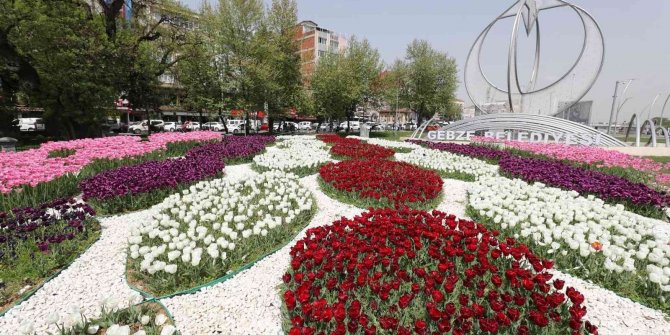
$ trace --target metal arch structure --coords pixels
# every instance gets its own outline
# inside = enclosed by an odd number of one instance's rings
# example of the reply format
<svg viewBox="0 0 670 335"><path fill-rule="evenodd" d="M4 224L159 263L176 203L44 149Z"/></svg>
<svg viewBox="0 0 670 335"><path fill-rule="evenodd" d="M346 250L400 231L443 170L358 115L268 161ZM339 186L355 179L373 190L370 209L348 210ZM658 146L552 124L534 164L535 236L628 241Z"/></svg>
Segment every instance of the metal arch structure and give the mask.
<svg viewBox="0 0 670 335"><path fill-rule="evenodd" d="M661 113L660 119L661 125L662 126L665 110L667 106L669 101L670 101L670 94L669 94L666 99L664 103L662 108Z"/></svg>
<svg viewBox="0 0 670 335"><path fill-rule="evenodd" d="M586 137L600 136L599 146L622 147L628 146L625 143L611 136L585 125L564 119L545 115L514 113L483 114L474 118L458 121L444 127L440 128L440 131L467 132L476 132L492 130L507 130L523 132L531 132L548 134L557 133L569 133L574 134L575 140L582 143L587 141Z"/></svg>
<svg viewBox="0 0 670 335"><path fill-rule="evenodd" d="M641 132L645 125L649 125L650 129L651 136L649 140L647 141L646 146L657 147L658 144L657 139L657 135L658 131L660 131L665 141L665 147L670 147L670 135L667 129L663 127L656 126L652 119L647 119L641 125L637 114L633 114L627 128L626 132L626 136L624 141L627 142L630 134L631 128L635 125L635 146L640 148L640 142Z"/></svg>
<svg viewBox="0 0 670 335"><path fill-rule="evenodd" d="M548 0L549 4L539 8L536 0L519 0L486 27L479 36L471 48L465 65L464 72L466 90L470 98L480 110L486 111L484 104L505 99L509 104L510 111L531 114L555 115L570 108L588 92L601 72L604 61L605 50L604 39L601 29L593 17L582 8L561 0ZM541 12L562 7L571 9L579 18L584 29L582 48L577 59L570 69L556 81L542 88L536 88L541 53L540 42L540 23L539 16ZM515 18L509 47L507 65L507 89L496 86L485 75L480 62L483 44L492 28L501 20L507 18ZM535 30L535 55L531 76L525 88L521 86L518 70L517 44L519 27L523 19L528 37ZM574 79L579 73L579 81L575 87ZM572 83L567 79L572 76Z"/></svg>

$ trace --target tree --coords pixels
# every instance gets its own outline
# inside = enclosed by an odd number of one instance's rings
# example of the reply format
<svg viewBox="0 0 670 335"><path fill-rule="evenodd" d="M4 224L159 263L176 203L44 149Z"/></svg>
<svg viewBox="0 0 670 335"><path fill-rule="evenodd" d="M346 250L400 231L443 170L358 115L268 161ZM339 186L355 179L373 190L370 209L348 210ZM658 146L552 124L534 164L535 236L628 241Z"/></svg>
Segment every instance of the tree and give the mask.
<svg viewBox="0 0 670 335"><path fill-rule="evenodd" d="M379 76L383 67L378 51L372 47L367 40L360 41L353 37L349 40L348 50L341 54L327 54L320 58L312 77L311 86L316 104L315 108L318 114L323 117L336 118L347 117L347 133L350 129L349 122L354 115L357 107L377 97L381 92L376 89Z"/></svg>
<svg viewBox="0 0 670 335"><path fill-rule="evenodd" d="M326 54L320 58L315 68L310 82L312 95L305 97L313 99L314 111L316 116L320 119L328 120L332 121L346 116L346 111L351 108L351 96L349 91L353 84L353 81L346 68L346 60L344 54Z"/></svg>
<svg viewBox="0 0 670 335"><path fill-rule="evenodd" d="M92 1L83 0L2 0L0 4L0 79L4 95L22 93L37 105L45 108L45 116L48 131L60 130L62 136L70 137L94 135L102 120L113 107L113 101L122 94L127 95L133 104L157 108L158 88L157 79L179 61L184 33L179 17L187 11L173 0L132 0L136 15L133 21L121 20L120 15L124 0L97 0L94 5L102 11L94 10ZM167 13L156 20L145 9L149 6L158 6Z"/></svg>
<svg viewBox="0 0 670 335"><path fill-rule="evenodd" d="M446 54L433 49L426 40L414 40L407 48L405 60L395 62L391 71L399 83L399 97L402 105L415 110L419 117L418 121L419 125L423 118L428 118L437 113L443 113L450 115L458 111L453 104L458 83L456 62Z"/></svg>
<svg viewBox="0 0 670 335"><path fill-rule="evenodd" d="M349 121L354 116L357 106L363 105L367 109L368 103L376 98L380 93L377 89L376 84L383 68L383 64L378 51L374 47L373 49L366 38L359 42L354 36L350 39L346 54L346 69L352 79L352 85L349 90L350 108L347 112L347 133L350 129Z"/></svg>
<svg viewBox="0 0 670 335"><path fill-rule="evenodd" d="M209 24L207 28L214 37L215 55L220 58L225 86L224 90L230 98L231 104L246 111L245 116L248 121L249 110L254 107L258 107L257 103L259 75L255 70L259 60L255 57L256 49L254 42L254 35L261 27L263 16L263 4L261 0L220 0L218 10L212 19L205 21ZM247 134L250 127L245 127Z"/></svg>
<svg viewBox="0 0 670 335"><path fill-rule="evenodd" d="M4 1L2 5L3 17L0 21L7 22L0 34L0 44L3 44L2 61L3 68L11 71L4 71L3 82L13 83L14 87L29 96L31 101L45 108L45 116L48 131L59 131L61 135L68 137L96 135L89 130L97 128L113 101L115 95L112 78L109 74L110 60L114 56L100 20L84 10L77 1L14 0L10 2ZM9 77L16 80L5 80Z"/></svg>
<svg viewBox="0 0 670 335"><path fill-rule="evenodd" d="M207 37L201 32L197 32L190 37L197 40L192 43L192 47L185 51L187 57L176 66L176 74L179 81L186 91L186 96L184 100L184 105L191 109L200 112L200 122L202 126L202 115L204 111L212 111L218 108L221 112L221 92L220 77L216 70L216 65L214 61L215 56L210 51L207 45Z"/></svg>
<svg viewBox="0 0 670 335"><path fill-rule="evenodd" d="M273 0L266 19L255 39L257 48L256 56L261 60L258 64L259 71L258 86L259 98L258 102L266 103L269 115L269 131L273 132L273 120L278 116L285 116L289 109L303 103L302 80L300 69L300 58L297 44L294 39L295 28L297 24L297 4L295 0Z"/></svg>

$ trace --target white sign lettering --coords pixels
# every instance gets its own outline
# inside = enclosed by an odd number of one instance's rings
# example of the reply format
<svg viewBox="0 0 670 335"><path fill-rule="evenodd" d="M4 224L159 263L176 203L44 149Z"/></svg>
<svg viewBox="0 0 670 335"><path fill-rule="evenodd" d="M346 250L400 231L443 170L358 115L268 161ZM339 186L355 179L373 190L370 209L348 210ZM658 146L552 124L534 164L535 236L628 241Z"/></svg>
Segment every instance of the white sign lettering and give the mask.
<svg viewBox="0 0 670 335"><path fill-rule="evenodd" d="M539 143L560 143L570 145L591 145L595 146L600 145L602 134L582 133L567 133L553 132L549 133L529 132L524 132L486 131L483 137L499 140L515 140L524 142ZM429 131L427 135L428 139L434 141L471 141L476 135L474 131L448 131L438 130L436 131Z"/></svg>

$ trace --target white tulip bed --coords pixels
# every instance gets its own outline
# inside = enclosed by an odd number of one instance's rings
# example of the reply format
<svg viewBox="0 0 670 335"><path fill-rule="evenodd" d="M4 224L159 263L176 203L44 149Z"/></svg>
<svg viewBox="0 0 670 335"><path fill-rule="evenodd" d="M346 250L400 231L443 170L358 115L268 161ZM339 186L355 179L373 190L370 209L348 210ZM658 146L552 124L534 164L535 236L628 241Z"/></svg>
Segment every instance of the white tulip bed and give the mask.
<svg viewBox="0 0 670 335"><path fill-rule="evenodd" d="M494 176L498 174L498 166L486 163L481 160L454 154L448 152L424 148L420 148L414 150L409 153L399 153L395 155L397 160L409 163L425 168L437 171L443 178L450 178L468 181L473 181L483 176Z"/></svg>
<svg viewBox="0 0 670 335"><path fill-rule="evenodd" d="M189 289L223 276L288 242L308 223L312 216L314 203L309 192L301 186L296 175L273 169L245 180L232 180L220 179L201 182L180 193L171 195L157 206L158 212L151 221L143 222L131 231L129 251L131 268L137 271L135 277L154 293L162 295Z"/></svg>
<svg viewBox="0 0 670 335"><path fill-rule="evenodd" d="M548 187L540 183L529 184L518 179L513 180L502 177L483 177L470 190L469 202L475 217L484 219L498 228L506 235L521 239L531 245L536 253L556 260L560 268L619 292L638 296L649 304L668 309L670 302L670 224L626 211L623 205L612 206L593 196L582 197L577 192Z"/></svg>
<svg viewBox="0 0 670 335"><path fill-rule="evenodd" d="M275 146L255 157L253 163L227 167L223 178L199 183L180 193L173 194L151 209L99 219L103 228L101 239L56 278L45 285L27 300L0 317L0 334L95 334L103 326L107 335L283 334L282 303L278 291L291 258L289 252L295 241L303 237L307 229L359 214L362 210L331 199L320 190L315 173L320 165L332 161L326 145L311 136L280 136ZM479 160L399 142L369 139L370 144L409 149L410 153L396 153L396 159L440 172L444 177L444 201L436 208L463 216L468 215L493 229L501 230L503 236L512 236L525 243L538 255L556 260L556 276L586 295L587 319L598 326L601 334L669 334L670 324L667 316L670 285L670 224L624 211L623 206L611 206L594 197L581 197L577 193L500 177L495 166ZM138 312L135 305L143 300L161 308ZM108 297L99 303L102 292Z"/></svg>
<svg viewBox="0 0 670 335"><path fill-rule="evenodd" d="M280 136L275 148L268 148L266 152L253 158L255 169L259 171L279 170L294 173L301 176L317 173L320 166L331 161L332 161L328 146L323 142L317 140L312 136Z"/></svg>

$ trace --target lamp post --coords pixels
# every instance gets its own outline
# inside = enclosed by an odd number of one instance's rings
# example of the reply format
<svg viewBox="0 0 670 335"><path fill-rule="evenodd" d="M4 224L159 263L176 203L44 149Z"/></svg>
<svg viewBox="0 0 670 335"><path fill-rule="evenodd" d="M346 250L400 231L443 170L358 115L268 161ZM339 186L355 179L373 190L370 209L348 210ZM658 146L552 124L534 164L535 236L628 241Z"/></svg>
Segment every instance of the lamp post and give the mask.
<svg viewBox="0 0 670 335"><path fill-rule="evenodd" d="M634 79L630 79L626 81L616 81L611 110L608 124L607 133L608 134L610 134L611 130L612 123L616 108L617 95L618 91L619 84L624 84L622 83L626 82L626 85L622 93L622 96L626 96L625 95L630 85Z"/></svg>
<svg viewBox="0 0 670 335"><path fill-rule="evenodd" d="M621 103L617 109L614 124L617 125L618 125L618 120L620 113L621 110L625 104L627 102L633 98L629 97L628 97ZM616 127L615 129L615 134L616 132Z"/></svg>

